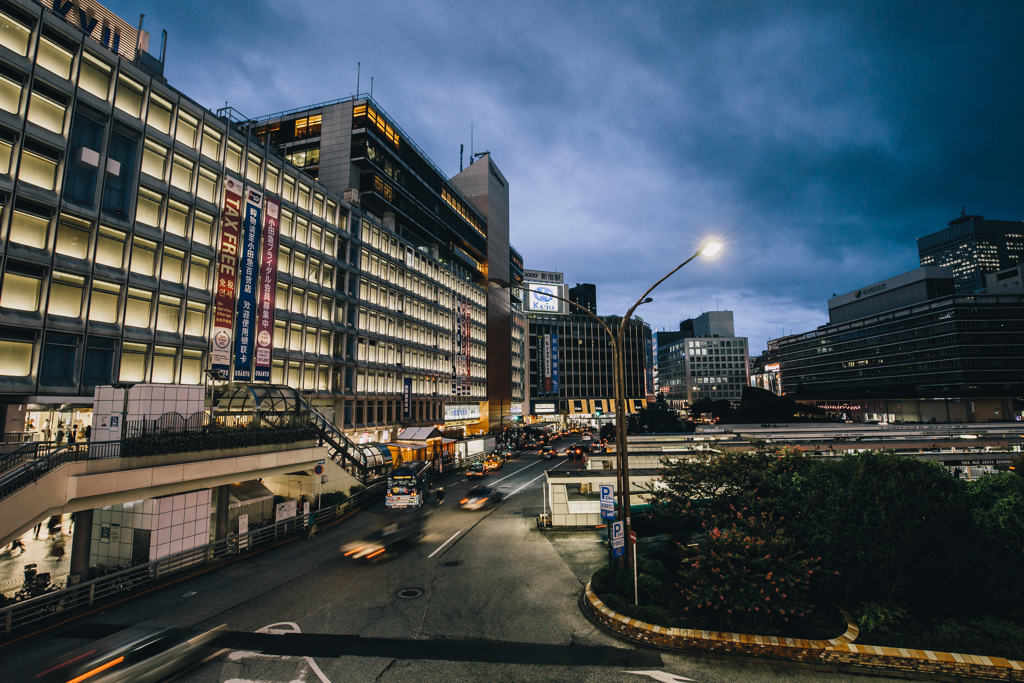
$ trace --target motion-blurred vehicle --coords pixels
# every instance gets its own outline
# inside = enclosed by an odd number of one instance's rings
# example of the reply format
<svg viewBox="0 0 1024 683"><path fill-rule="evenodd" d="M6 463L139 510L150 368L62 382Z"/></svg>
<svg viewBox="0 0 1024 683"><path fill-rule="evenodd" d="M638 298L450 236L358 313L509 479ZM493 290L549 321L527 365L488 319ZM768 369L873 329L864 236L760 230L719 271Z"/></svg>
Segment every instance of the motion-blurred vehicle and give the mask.
<svg viewBox="0 0 1024 683"><path fill-rule="evenodd" d="M495 455L491 454L493 455L487 457L484 463L485 468L489 471L501 469L504 463L504 459L499 455Z"/></svg>
<svg viewBox="0 0 1024 683"><path fill-rule="evenodd" d="M541 449L540 453L540 457L547 459L553 459L557 453L557 449L551 446L546 446Z"/></svg>
<svg viewBox="0 0 1024 683"><path fill-rule="evenodd" d="M572 462L581 461L585 461L585 449L580 445L575 445L567 448L566 453Z"/></svg>
<svg viewBox="0 0 1024 683"><path fill-rule="evenodd" d="M464 498L460 500L460 505L463 509L472 510L478 510L495 505L503 499L503 494L497 489L493 487L482 486L471 489Z"/></svg>
<svg viewBox="0 0 1024 683"><path fill-rule="evenodd" d="M369 534L342 547L343 556L351 559L374 562L393 554L403 548L417 543L423 535L424 517L419 511L403 513Z"/></svg>
<svg viewBox="0 0 1024 683"><path fill-rule="evenodd" d="M488 472L483 463L473 463L467 470L466 473L467 478L483 478L487 476Z"/></svg>
<svg viewBox="0 0 1024 683"><path fill-rule="evenodd" d="M181 669L207 657L218 649L216 642L224 625L204 633L183 629L135 626L127 628L107 637L91 643L59 659L56 664L36 676L41 683L67 683L85 681L89 683L151 683L163 679Z"/></svg>
<svg viewBox="0 0 1024 683"><path fill-rule="evenodd" d="M531 440L526 442L525 441L523 448L527 450L534 450L542 447L543 444L539 441L535 440Z"/></svg>

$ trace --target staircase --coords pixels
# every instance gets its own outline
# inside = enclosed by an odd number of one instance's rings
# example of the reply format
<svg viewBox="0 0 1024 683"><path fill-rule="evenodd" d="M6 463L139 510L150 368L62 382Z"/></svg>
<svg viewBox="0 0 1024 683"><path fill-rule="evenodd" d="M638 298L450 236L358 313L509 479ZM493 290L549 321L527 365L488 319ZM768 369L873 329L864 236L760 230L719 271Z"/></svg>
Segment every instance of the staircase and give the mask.
<svg viewBox="0 0 1024 683"><path fill-rule="evenodd" d="M337 464L354 475L366 485L379 477L382 469L391 462L384 457L385 448L367 444L358 444L349 437L307 401L299 396L298 406L309 415L311 424L317 431L321 438L328 447L328 454Z"/></svg>

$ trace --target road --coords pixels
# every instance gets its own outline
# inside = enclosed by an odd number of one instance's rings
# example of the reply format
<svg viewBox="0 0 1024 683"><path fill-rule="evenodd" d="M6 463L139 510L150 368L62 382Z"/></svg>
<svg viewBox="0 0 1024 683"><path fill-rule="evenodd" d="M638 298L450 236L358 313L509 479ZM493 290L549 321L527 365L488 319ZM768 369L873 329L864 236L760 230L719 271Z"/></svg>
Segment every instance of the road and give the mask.
<svg viewBox="0 0 1024 683"><path fill-rule="evenodd" d="M188 579L79 620L60 631L0 650L0 672L7 681L28 680L51 665L54 659L128 625L140 624L202 629L226 625L229 647L174 679L190 683L382 682L445 681L612 681L675 680L756 682L781 677L810 680L831 680L850 677L757 665L718 662L636 648L597 629L583 616L576 602L589 576L606 557L597 531L541 533L535 526L542 504L541 485L544 469L574 467L564 457L543 461L530 451L511 461L484 481L505 491L505 502L492 510L473 512L456 509L461 495L477 484L460 476L441 480L448 493L444 506L432 509L422 543L377 564L357 564L341 557L341 546L385 523L389 514L381 504L311 539L297 541L219 570Z"/></svg>

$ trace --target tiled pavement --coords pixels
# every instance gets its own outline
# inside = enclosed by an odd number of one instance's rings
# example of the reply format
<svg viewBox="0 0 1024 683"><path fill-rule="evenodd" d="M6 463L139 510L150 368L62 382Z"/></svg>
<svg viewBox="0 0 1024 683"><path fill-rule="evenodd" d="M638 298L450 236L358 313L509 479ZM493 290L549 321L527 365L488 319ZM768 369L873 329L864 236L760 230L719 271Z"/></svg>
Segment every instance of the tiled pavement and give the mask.
<svg viewBox="0 0 1024 683"><path fill-rule="evenodd" d="M70 570L71 542L71 534L64 532L65 552L63 557L55 557L51 556L52 540L48 535L47 525L44 521L37 540L34 535L34 528L30 530L20 538L25 545L24 552L17 550L11 551L10 545L0 549L0 593L11 596L22 587L24 580L24 567L29 564L36 564L38 573L50 572L52 583L65 583ZM62 529L67 530L70 526L70 515L64 515Z"/></svg>

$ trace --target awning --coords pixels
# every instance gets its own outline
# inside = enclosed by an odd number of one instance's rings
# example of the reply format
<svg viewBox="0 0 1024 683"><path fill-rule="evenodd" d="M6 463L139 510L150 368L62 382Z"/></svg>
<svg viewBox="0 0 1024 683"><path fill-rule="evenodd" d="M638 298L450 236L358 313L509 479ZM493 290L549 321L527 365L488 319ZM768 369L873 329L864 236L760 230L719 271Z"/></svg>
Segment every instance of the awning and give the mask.
<svg viewBox="0 0 1024 683"><path fill-rule="evenodd" d="M269 499L272 500L275 496L268 488L258 481L254 480L231 484L229 486L229 508L236 508L261 502Z"/></svg>

